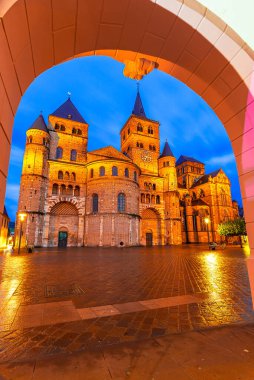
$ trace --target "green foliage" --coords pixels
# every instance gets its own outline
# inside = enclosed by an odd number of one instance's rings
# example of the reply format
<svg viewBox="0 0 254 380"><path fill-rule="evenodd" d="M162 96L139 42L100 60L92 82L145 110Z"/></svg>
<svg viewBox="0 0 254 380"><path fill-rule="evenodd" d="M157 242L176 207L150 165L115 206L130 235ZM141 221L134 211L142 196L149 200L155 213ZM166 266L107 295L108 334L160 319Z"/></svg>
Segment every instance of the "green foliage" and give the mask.
<svg viewBox="0 0 254 380"><path fill-rule="evenodd" d="M224 222L218 225L218 233L222 236L236 236L247 235L246 228L245 220L243 218L239 218L237 219Z"/></svg>

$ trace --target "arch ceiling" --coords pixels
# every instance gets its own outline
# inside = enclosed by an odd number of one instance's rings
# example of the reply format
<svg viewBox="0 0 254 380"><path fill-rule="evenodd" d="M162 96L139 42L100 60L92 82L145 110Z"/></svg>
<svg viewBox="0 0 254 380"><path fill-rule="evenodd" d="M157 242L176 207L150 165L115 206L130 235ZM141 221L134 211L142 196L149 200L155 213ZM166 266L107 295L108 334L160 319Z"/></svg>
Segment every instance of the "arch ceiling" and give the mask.
<svg viewBox="0 0 254 380"><path fill-rule="evenodd" d="M251 248L254 256L254 103L253 99L254 87L254 53L248 44L228 25L203 5L194 0L28 0L1 0L0 5L0 127L1 149L0 172L0 206L3 210L3 205L11 139L13 119L21 97L26 89L36 76L51 67L66 60L85 55L108 55L122 62L140 57L145 57L157 62L159 69L181 80L203 98L216 113L224 125L232 144L237 164ZM225 6L229 0L224 0L221 4ZM252 260L253 274L254 279L254 260Z"/></svg>

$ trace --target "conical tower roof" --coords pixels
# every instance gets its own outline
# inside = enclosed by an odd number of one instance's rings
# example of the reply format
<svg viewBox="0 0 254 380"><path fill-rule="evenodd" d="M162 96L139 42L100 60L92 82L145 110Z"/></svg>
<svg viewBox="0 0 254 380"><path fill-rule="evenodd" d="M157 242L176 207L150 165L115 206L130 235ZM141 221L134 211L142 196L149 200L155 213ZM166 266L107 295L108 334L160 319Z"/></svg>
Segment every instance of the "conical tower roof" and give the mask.
<svg viewBox="0 0 254 380"><path fill-rule="evenodd" d="M132 114L136 116L140 116L146 118L146 116L142 102L141 97L139 91L139 85L137 88L137 93Z"/></svg>
<svg viewBox="0 0 254 380"><path fill-rule="evenodd" d="M86 122L73 103L69 97L60 107L51 114L51 116L54 116L62 118L67 119L86 124Z"/></svg>
<svg viewBox="0 0 254 380"><path fill-rule="evenodd" d="M45 132L49 133L44 119L42 115L39 115L35 121L33 123L28 130L34 129L41 130Z"/></svg>
<svg viewBox="0 0 254 380"><path fill-rule="evenodd" d="M169 156L174 157L174 155L167 141L168 140L166 140L163 151L162 152L162 153L159 158L167 157Z"/></svg>

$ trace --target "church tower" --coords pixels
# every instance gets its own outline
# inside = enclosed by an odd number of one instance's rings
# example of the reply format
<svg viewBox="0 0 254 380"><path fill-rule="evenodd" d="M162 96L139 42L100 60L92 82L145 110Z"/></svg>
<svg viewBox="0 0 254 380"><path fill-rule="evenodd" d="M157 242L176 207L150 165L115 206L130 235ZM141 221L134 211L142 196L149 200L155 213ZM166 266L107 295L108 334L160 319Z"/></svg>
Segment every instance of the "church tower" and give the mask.
<svg viewBox="0 0 254 380"><path fill-rule="evenodd" d="M158 174L158 159L160 147L159 126L159 122L150 119L146 116L140 95L139 88L138 88L133 110L131 115L121 130L121 151L133 160L133 162L141 168L142 173L153 174Z"/></svg>
<svg viewBox="0 0 254 380"><path fill-rule="evenodd" d="M49 159L57 159L67 162L86 163L88 134L88 125L69 97L60 107L49 116L49 121L51 138L50 155Z"/></svg>
<svg viewBox="0 0 254 380"><path fill-rule="evenodd" d="M18 207L18 213L25 213L26 217L23 226L23 236L21 240L21 246L29 245L40 246L42 238L42 232L40 229L43 223L44 208L47 190L48 174L48 167L47 162L49 153L50 139L50 135L42 115L40 115L34 122L31 127L27 130L26 135L27 136L24 156L20 188L20 193ZM19 217L17 217L16 236L16 247L18 243L18 237L20 229L19 223L20 225ZM29 225L29 233L25 232ZM27 236L27 241L25 241L25 236Z"/></svg>
<svg viewBox="0 0 254 380"><path fill-rule="evenodd" d="M159 170L159 175L164 178L164 183L163 188L164 196L165 218L165 240L166 244L181 244L182 242L181 222L180 213L179 194L177 190L177 177L175 163L176 165L176 160L170 147L166 140L163 151L158 160Z"/></svg>

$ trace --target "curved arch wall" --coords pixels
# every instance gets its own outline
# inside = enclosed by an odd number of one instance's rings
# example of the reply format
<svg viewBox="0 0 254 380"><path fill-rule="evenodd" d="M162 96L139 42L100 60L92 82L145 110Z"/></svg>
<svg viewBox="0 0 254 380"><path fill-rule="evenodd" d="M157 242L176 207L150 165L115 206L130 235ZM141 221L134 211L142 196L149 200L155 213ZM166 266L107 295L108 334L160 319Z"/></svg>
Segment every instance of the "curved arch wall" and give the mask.
<svg viewBox="0 0 254 380"><path fill-rule="evenodd" d="M98 54L111 56L120 61L133 60L139 57L146 57L156 61L159 65L159 69L176 77L190 87L208 103L223 123L231 141L236 159L251 250L251 257L254 257L254 103L253 99L254 85L254 52L232 29L201 4L193 0L184 1L172 0L104 0L53 0L2 0L0 7L0 126L1 149L0 172L0 211L3 206L11 140L13 119L22 94L37 75L54 65L79 56ZM254 259L249 261L249 275L254 279Z"/></svg>

